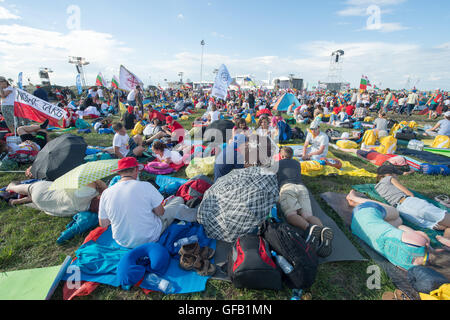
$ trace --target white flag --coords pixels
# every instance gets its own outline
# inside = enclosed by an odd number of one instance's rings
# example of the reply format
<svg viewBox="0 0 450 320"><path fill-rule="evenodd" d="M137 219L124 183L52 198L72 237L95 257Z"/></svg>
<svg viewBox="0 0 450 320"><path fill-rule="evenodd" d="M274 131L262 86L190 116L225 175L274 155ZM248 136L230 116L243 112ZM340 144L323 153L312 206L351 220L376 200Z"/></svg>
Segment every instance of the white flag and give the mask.
<svg viewBox="0 0 450 320"><path fill-rule="evenodd" d="M121 64L120 71L120 89L127 90L125 91L130 91L136 88L138 85L143 89L144 85L142 81L135 75L127 69L122 65Z"/></svg>
<svg viewBox="0 0 450 320"><path fill-rule="evenodd" d="M225 100L227 96L228 86L232 83L232 79L228 70L224 64L220 67L220 68L217 74L214 85L211 95L220 99Z"/></svg>

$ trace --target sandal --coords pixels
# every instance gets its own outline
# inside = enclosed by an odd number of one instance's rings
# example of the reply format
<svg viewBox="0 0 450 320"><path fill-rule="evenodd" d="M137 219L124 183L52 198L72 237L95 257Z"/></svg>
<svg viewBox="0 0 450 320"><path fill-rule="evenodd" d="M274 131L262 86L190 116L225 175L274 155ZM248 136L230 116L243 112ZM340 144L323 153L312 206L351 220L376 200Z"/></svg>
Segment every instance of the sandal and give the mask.
<svg viewBox="0 0 450 320"><path fill-rule="evenodd" d="M189 271L196 270L200 269L203 265L202 265L200 257L193 255L189 254L185 254L181 256L180 261L180 267L184 270Z"/></svg>
<svg viewBox="0 0 450 320"><path fill-rule="evenodd" d="M191 255L198 256L201 250L198 242L195 242L195 243L184 245L180 248L179 252L178 252L180 256L186 255Z"/></svg>
<svg viewBox="0 0 450 320"><path fill-rule="evenodd" d="M200 249L200 257L205 260L209 260L213 258L215 255L216 251L213 249L208 247L204 247Z"/></svg>
<svg viewBox="0 0 450 320"><path fill-rule="evenodd" d="M443 205L450 208L450 198L446 195L438 195L440 196L436 196L435 199L437 201Z"/></svg>
<svg viewBox="0 0 450 320"><path fill-rule="evenodd" d="M396 298L396 300L402 300L406 301L407 300L411 300L404 292L398 289L397 288L394 292L394 294Z"/></svg>
<svg viewBox="0 0 450 320"><path fill-rule="evenodd" d="M201 276L211 276L215 274L216 270L216 266L212 264L211 264L209 260L200 260L201 266L201 268L196 269L197 273Z"/></svg>

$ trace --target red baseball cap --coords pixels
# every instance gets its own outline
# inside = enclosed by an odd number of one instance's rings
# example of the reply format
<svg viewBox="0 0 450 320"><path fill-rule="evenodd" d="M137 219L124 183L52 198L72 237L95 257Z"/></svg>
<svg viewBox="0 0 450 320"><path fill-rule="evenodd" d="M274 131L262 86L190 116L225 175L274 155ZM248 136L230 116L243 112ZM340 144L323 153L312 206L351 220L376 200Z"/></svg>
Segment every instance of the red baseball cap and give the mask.
<svg viewBox="0 0 450 320"><path fill-rule="evenodd" d="M143 166L142 165L138 163L137 159L133 157L125 157L127 158L120 159L118 162L118 169L114 170L112 170L112 172L116 172L124 170L133 168L138 167L138 170L142 170Z"/></svg>

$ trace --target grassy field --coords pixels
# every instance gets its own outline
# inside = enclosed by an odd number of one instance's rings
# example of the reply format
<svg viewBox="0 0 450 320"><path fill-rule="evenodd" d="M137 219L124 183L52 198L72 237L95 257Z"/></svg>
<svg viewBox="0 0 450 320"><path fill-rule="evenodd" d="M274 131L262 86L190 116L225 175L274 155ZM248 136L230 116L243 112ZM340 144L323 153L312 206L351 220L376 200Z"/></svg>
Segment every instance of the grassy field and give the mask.
<svg viewBox="0 0 450 320"><path fill-rule="evenodd" d="M74 257L75 253L88 233L76 237L63 245L57 245L56 240L71 220L70 218L57 218L48 216L41 212L24 206L14 208L7 206L4 202L0 202L0 272L52 266L61 264L67 255ZM347 193L354 184L375 183L375 179L344 176L334 177L304 177L304 182L326 213L333 218L363 256L367 258L368 262L329 263L320 266L317 280L310 291L313 300L379 300L384 291L395 289L389 278L383 273L381 290L369 290L366 286L368 275L366 271L368 266L375 264L361 248L354 237L346 228L341 220L320 197L320 193L330 191ZM95 300L113 300L120 299L143 300L147 299L156 300L164 299L175 300L223 300L283 300L291 298L291 292L287 289L279 292L265 291L239 290L226 282L210 280L204 292L194 294L165 296L156 292L146 296L139 288L128 291L102 285L91 295L80 299ZM450 194L450 179L441 176L437 177L414 174L400 179L406 186L429 197L433 197L439 194ZM83 136L89 145L112 146L112 135L87 134ZM347 154L330 149L340 159L350 161L355 165L375 173L377 167ZM0 173L0 186L6 186L11 180L26 180L25 175ZM414 120L422 124L433 124L423 117L415 116L409 118L396 116L396 120ZM190 128L194 118L201 113L191 115L189 121L179 121L186 128ZM56 300L62 299L62 285L60 285L52 298ZM176 175L183 178L184 169ZM306 126L299 126L304 130Z"/></svg>

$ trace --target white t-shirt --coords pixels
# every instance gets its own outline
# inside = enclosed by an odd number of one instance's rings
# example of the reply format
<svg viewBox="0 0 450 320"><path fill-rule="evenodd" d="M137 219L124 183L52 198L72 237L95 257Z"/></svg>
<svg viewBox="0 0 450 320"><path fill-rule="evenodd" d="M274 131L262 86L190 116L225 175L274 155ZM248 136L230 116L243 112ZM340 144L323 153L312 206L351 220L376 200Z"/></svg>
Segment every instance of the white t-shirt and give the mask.
<svg viewBox="0 0 450 320"><path fill-rule="evenodd" d="M319 150L322 145L326 145L325 146L324 150L321 156L326 157L328 153L329 142L329 138L328 137L324 132L320 132L320 133L317 137L313 138L312 134L308 133L305 143L309 143L311 147L311 152L315 152Z"/></svg>
<svg viewBox="0 0 450 320"><path fill-rule="evenodd" d="M13 87L10 86L2 90L6 93L8 91L10 91L9 95L5 98L2 98L1 101L1 105L5 105L12 106L14 105L15 97L14 91Z"/></svg>
<svg viewBox="0 0 450 320"><path fill-rule="evenodd" d="M93 98L97 97L98 93L98 91L96 92L92 89L91 88L88 92L89 96L91 96Z"/></svg>
<svg viewBox="0 0 450 320"><path fill-rule="evenodd" d="M170 158L173 163L177 164L177 165L182 163L183 159L181 155L176 151L170 151L169 149L165 149L164 152L163 157L157 154L156 157L159 161L162 161L168 159L166 158Z"/></svg>
<svg viewBox="0 0 450 320"><path fill-rule="evenodd" d="M127 134L123 136L117 133L116 133L113 139L113 148L118 147L119 147L119 152L123 155L121 156L126 157L128 155L129 151L129 137Z"/></svg>
<svg viewBox="0 0 450 320"><path fill-rule="evenodd" d="M108 104L104 103L101 105L101 109L103 113L106 113L109 107Z"/></svg>
<svg viewBox="0 0 450 320"><path fill-rule="evenodd" d="M132 249L144 244L158 241L162 230L162 223L161 218L154 214L153 210L161 205L164 198L150 183L133 180L117 183L104 191L101 197L99 208L99 219L108 220L111 222L112 235L114 240L121 246Z"/></svg>
<svg viewBox="0 0 450 320"><path fill-rule="evenodd" d="M211 115L211 123L215 121L221 120L220 119L220 112L218 111L212 111L210 112L209 113L210 117Z"/></svg>
<svg viewBox="0 0 450 320"><path fill-rule="evenodd" d="M99 98L103 98L104 97L103 92L103 90L102 89L98 89L97 92Z"/></svg>
<svg viewBox="0 0 450 320"><path fill-rule="evenodd" d="M99 116L101 115L98 110L95 106L91 106L87 107L84 111L84 115L94 115Z"/></svg>
<svg viewBox="0 0 450 320"><path fill-rule="evenodd" d="M127 97L127 100L130 101L135 101L136 95L136 94L135 90L131 90Z"/></svg>

